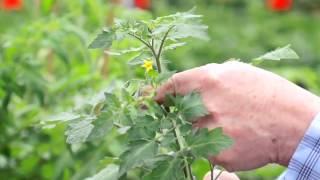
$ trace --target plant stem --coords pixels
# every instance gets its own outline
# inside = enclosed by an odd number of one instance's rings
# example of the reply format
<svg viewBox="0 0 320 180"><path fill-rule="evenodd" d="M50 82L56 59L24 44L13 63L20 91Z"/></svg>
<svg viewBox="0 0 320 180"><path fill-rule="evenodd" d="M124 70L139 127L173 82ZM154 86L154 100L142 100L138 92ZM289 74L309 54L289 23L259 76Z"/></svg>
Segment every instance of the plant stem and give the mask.
<svg viewBox="0 0 320 180"><path fill-rule="evenodd" d="M179 127L177 127L176 122L173 120L172 119L172 123L174 127L174 135L177 140L177 144L178 144L180 150L183 150L185 147L185 141L183 137L182 138L181 133ZM183 158L184 162L184 167L185 165L184 169L186 176L187 180L193 180L193 177L190 166L188 162L186 157Z"/></svg>
<svg viewBox="0 0 320 180"><path fill-rule="evenodd" d="M146 41L140 37L135 34L129 33L127 33L138 40L144 44L149 48L152 46Z"/></svg>
<svg viewBox="0 0 320 180"><path fill-rule="evenodd" d="M134 34L130 33L127 33L138 40L148 47L151 51L153 55L156 60L157 69L160 74L161 72L161 65L160 60L159 58L158 60L158 55L160 59L160 57L155 51L154 46L154 39L152 39L152 44L149 43L140 37Z"/></svg>
<svg viewBox="0 0 320 180"><path fill-rule="evenodd" d="M160 74L162 70L161 69L161 65L160 58L161 60L161 55L163 48L164 45L169 33L173 28L175 26L171 26L165 34L161 41L161 42L158 52L155 57L158 69L158 71Z"/></svg>
<svg viewBox="0 0 320 180"><path fill-rule="evenodd" d="M210 171L211 175L210 173L211 180L214 180L214 173L213 175L214 171L214 167L210 161L208 160L209 165L210 169Z"/></svg>
<svg viewBox="0 0 320 180"><path fill-rule="evenodd" d="M216 176L214 180L218 180L218 179L223 172L223 170L221 170L217 176Z"/></svg>

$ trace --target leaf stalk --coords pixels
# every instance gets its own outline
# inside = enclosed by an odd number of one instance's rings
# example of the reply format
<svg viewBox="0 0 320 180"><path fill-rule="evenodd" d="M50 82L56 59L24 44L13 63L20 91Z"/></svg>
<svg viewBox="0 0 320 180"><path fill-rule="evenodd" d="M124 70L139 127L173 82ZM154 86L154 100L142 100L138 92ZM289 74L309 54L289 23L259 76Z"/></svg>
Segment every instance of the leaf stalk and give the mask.
<svg viewBox="0 0 320 180"><path fill-rule="evenodd" d="M174 127L174 135L177 140L177 143L179 147L179 150L181 150L185 149L185 141L182 135L181 134L180 130L175 121L173 120L172 119L172 123ZM193 177L192 172L190 166L186 157L184 155L183 159L185 168L184 166L184 169L187 180L193 180Z"/></svg>

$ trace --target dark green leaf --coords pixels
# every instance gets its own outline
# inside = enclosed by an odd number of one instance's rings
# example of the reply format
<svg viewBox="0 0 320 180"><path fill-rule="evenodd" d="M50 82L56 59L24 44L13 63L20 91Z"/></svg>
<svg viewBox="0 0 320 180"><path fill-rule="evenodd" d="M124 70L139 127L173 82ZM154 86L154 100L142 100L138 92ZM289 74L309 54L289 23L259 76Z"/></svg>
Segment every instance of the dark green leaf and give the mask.
<svg viewBox="0 0 320 180"><path fill-rule="evenodd" d="M203 104L200 94L195 92L193 92L184 96L178 96L169 98L174 102L174 104L178 110L178 112L182 114L187 121L191 121L196 119L195 118L201 117L207 115L208 113L204 105Z"/></svg>
<svg viewBox="0 0 320 180"><path fill-rule="evenodd" d="M206 158L211 155L216 155L223 150L231 146L233 142L230 138L223 134L222 129L223 128L217 128L213 130L209 131L205 128L201 129L200 129L193 135L189 135L186 139L187 143L191 149L191 152L197 157L202 157Z"/></svg>
<svg viewBox="0 0 320 180"><path fill-rule="evenodd" d="M142 141L137 141L133 142L129 145L129 149L120 156L120 158L122 161L120 165L119 174L119 176L121 176L128 171L133 168L137 167L142 166L147 159L153 158L156 154L158 145L157 145L155 141L146 141L140 140Z"/></svg>
<svg viewBox="0 0 320 180"><path fill-rule="evenodd" d="M150 140L154 138L156 134L156 132L159 128L159 121L155 120L152 116L145 115L147 116L137 116L137 118L133 121L135 121L135 125L129 130L129 138L131 141L144 139L148 139Z"/></svg>
<svg viewBox="0 0 320 180"><path fill-rule="evenodd" d="M181 167L182 161L182 160L176 157L173 157L169 158L167 160L158 162L156 168L153 169L151 173L144 177L143 176L143 180L179 180L183 178L184 176L184 174Z"/></svg>

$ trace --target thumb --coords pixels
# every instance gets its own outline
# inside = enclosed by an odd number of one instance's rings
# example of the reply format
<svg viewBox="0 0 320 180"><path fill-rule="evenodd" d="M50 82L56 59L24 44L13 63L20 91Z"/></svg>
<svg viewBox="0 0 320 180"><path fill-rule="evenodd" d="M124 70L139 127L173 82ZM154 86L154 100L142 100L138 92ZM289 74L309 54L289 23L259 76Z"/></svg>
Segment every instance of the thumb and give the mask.
<svg viewBox="0 0 320 180"><path fill-rule="evenodd" d="M238 176L234 173L230 173L226 171L223 171L220 176L219 176L217 180L240 180ZM220 174L221 170L217 170L217 169L213 171L213 177L214 179ZM209 172L204 176L203 180L211 180L211 172Z"/></svg>
<svg viewBox="0 0 320 180"><path fill-rule="evenodd" d="M205 74L203 73L204 67L203 69L204 65L200 67L194 68L189 70L174 74L169 80L157 89L157 93L155 99L158 103L163 103L165 98L168 94L174 95L178 94L181 95L185 95L193 91L199 91L202 83L204 83Z"/></svg>

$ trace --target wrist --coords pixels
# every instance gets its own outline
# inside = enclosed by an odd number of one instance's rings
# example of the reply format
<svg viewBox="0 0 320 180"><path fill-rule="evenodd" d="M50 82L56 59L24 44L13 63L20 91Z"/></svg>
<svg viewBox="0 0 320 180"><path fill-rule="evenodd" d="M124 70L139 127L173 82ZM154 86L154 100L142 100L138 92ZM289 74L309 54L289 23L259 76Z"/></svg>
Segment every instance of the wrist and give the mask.
<svg viewBox="0 0 320 180"><path fill-rule="evenodd" d="M278 130L278 140L275 144L276 158L276 163L286 166L289 164L290 160L294 153L297 147L302 139L311 123L314 119L316 115L320 112L320 99L312 94L306 92L307 96L299 97L294 97L296 101L290 102L296 104L286 108L285 115L280 122L282 128Z"/></svg>

